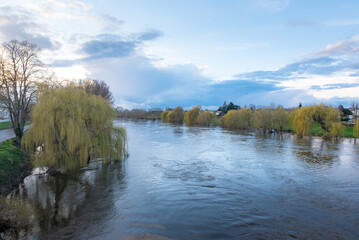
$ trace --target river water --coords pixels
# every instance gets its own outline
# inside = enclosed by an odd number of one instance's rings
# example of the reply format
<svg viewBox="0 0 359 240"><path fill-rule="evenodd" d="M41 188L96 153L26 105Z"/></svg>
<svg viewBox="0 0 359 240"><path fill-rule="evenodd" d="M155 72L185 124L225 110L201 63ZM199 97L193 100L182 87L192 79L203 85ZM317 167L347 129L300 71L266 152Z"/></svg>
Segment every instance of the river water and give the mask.
<svg viewBox="0 0 359 240"><path fill-rule="evenodd" d="M255 132L231 131L218 128L189 127L172 125L155 121L116 121L116 125L124 126L128 132L130 157L122 162L103 165L98 161L94 161L86 168L56 177L42 176L29 176L17 191L15 195L27 203L34 211L33 220L35 226L21 238L34 239L295 239L359 239L359 145L349 138L337 143L323 141L319 138L298 139L291 135L262 135Z"/></svg>

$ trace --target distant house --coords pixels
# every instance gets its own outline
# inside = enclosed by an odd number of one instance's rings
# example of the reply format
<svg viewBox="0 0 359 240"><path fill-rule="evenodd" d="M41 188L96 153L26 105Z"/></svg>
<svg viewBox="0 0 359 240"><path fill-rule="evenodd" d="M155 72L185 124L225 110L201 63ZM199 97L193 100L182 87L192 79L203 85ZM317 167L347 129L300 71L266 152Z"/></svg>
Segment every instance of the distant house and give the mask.
<svg viewBox="0 0 359 240"><path fill-rule="evenodd" d="M220 116L224 115L224 112L222 111L214 111L215 116L219 117Z"/></svg>

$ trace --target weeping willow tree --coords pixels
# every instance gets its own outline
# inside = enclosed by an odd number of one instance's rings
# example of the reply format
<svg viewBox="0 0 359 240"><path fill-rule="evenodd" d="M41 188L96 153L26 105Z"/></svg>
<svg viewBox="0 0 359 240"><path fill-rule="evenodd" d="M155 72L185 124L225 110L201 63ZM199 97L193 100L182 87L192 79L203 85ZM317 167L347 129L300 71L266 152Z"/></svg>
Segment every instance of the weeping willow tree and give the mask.
<svg viewBox="0 0 359 240"><path fill-rule="evenodd" d="M244 108L243 108L239 110L232 110L228 111L226 115L223 118L223 126L228 128L237 129L248 129L252 125L253 115L251 110Z"/></svg>
<svg viewBox="0 0 359 240"><path fill-rule="evenodd" d="M200 110L200 108L199 107L195 107L192 109L187 111L184 116L184 121L185 121L187 126L191 126L195 124L196 118L198 117Z"/></svg>
<svg viewBox="0 0 359 240"><path fill-rule="evenodd" d="M209 126L213 124L214 124L215 114L209 111L201 111L196 118L194 123L197 125L204 126Z"/></svg>
<svg viewBox="0 0 359 240"><path fill-rule="evenodd" d="M292 122L294 129L297 135L301 137L306 135L310 135L313 121L311 115L311 109L307 107L302 107L300 108L299 108L293 113Z"/></svg>
<svg viewBox="0 0 359 240"><path fill-rule="evenodd" d="M32 113L32 125L25 137L23 144L26 149L31 150L37 149L35 156L35 165L52 167L65 170L86 166L91 158L102 158L104 162L121 159L127 155L126 140L126 133L124 128L117 128L113 126L113 120L115 117L115 112L110 106L109 102L98 96L87 94L84 90L77 88L68 88L50 89L44 89L39 97L39 101L35 106Z"/></svg>
<svg viewBox="0 0 359 240"><path fill-rule="evenodd" d="M283 107L279 107L274 111L273 118L273 125L274 129L281 131L287 126L289 125L289 121L290 119L289 114Z"/></svg>
<svg viewBox="0 0 359 240"><path fill-rule="evenodd" d="M313 123L319 124L321 128L325 133L323 134L323 138L339 137L343 135L344 127L340 123L340 112L336 109L332 107L323 105L325 104L318 105L314 105L300 108L294 114L293 122L293 126L298 136L310 135Z"/></svg>
<svg viewBox="0 0 359 240"><path fill-rule="evenodd" d="M161 120L165 122L167 121L167 116L170 111L171 110L166 110L162 112L160 118L161 116Z"/></svg>
<svg viewBox="0 0 359 240"><path fill-rule="evenodd" d="M359 121L357 121L353 129L353 132L354 138L359 138Z"/></svg>
<svg viewBox="0 0 359 240"><path fill-rule="evenodd" d="M273 123L273 113L272 109L266 108L262 108L264 109L259 109L255 111L254 116L254 124L256 128L260 128L265 130L273 128L272 127Z"/></svg>
<svg viewBox="0 0 359 240"><path fill-rule="evenodd" d="M183 123L184 115L185 114L183 108L179 106L177 107L171 111L166 115L167 121L167 122L172 123L181 124Z"/></svg>

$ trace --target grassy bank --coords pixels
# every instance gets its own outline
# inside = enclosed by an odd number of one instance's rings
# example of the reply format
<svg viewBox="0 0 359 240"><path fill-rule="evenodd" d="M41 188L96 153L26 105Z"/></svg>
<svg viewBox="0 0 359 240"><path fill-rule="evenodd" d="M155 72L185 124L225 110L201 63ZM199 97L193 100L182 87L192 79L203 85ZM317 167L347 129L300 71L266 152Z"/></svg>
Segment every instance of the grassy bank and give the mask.
<svg viewBox="0 0 359 240"><path fill-rule="evenodd" d="M13 188L17 186L28 173L30 169L30 163L29 156L20 149L13 144L13 140L7 140L7 141L0 143L0 194L5 195L9 193Z"/></svg>
<svg viewBox="0 0 359 240"><path fill-rule="evenodd" d="M14 145L12 139L0 143L0 235L4 237L8 235L7 231L12 229L15 230L28 227L29 223L28 221L30 214L26 206L16 199L6 199L5 196L11 192L14 188L18 186L29 173L31 169L30 159L28 155L19 148ZM14 232L10 232L9 238L12 239Z"/></svg>
<svg viewBox="0 0 359 240"><path fill-rule="evenodd" d="M311 134L314 136L323 136L324 133L325 135L325 131L321 128L320 124L315 123L312 127ZM353 127L348 126L344 126L344 133L343 137L349 138L353 138L354 137L353 132Z"/></svg>
<svg viewBox="0 0 359 240"><path fill-rule="evenodd" d="M11 128L11 122L9 121L7 122L0 122L0 130L7 129ZM26 122L25 126L26 125L30 125L32 123L30 122Z"/></svg>
<svg viewBox="0 0 359 240"><path fill-rule="evenodd" d="M9 122L0 122L0 130L11 128L11 123Z"/></svg>

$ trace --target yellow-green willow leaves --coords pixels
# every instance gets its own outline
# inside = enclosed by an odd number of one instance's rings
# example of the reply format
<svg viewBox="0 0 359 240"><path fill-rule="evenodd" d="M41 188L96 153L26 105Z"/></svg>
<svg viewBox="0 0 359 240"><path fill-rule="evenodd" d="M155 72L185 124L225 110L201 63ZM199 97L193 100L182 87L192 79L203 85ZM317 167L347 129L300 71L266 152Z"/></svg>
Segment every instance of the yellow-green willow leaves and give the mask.
<svg viewBox="0 0 359 240"><path fill-rule="evenodd" d="M281 106L274 111L273 118L273 127L274 129L282 131L283 129L289 125L290 121L289 113L283 108Z"/></svg>
<svg viewBox="0 0 359 240"><path fill-rule="evenodd" d="M252 112L250 109L243 108L239 110L232 110L228 111L226 115L223 118L223 123L224 127L235 129L246 129L251 127L253 119Z"/></svg>
<svg viewBox="0 0 359 240"><path fill-rule="evenodd" d="M194 122L196 125L205 126L209 126L213 124L214 123L215 115L215 114L209 111L200 111Z"/></svg>
<svg viewBox="0 0 359 240"><path fill-rule="evenodd" d="M160 118L161 116L161 120L165 122L167 121L167 116L170 111L171 110L166 110L162 112Z"/></svg>
<svg viewBox="0 0 359 240"><path fill-rule="evenodd" d="M340 123L340 112L336 109L332 107L322 104L320 105L315 105L304 107L297 109L294 113L293 122L292 122L294 129L298 136L310 135L313 122L314 123L318 123L325 132L323 136L324 138L337 137L342 136L344 130Z"/></svg>
<svg viewBox="0 0 359 240"><path fill-rule="evenodd" d="M293 127L297 135L301 137L306 135L310 135L313 121L312 118L309 107L302 107L298 109L293 113L294 115L292 125L293 123Z"/></svg>
<svg viewBox="0 0 359 240"><path fill-rule="evenodd" d="M198 107L193 108L192 110L188 110L185 114L184 116L184 120L187 126L189 126L194 125L197 118L199 114L200 110Z"/></svg>
<svg viewBox="0 0 359 240"><path fill-rule="evenodd" d="M265 130L267 129L271 129L272 127L273 113L272 109L266 108L262 108L264 109L259 109L255 111L254 116L254 124L256 128L260 128Z"/></svg>
<svg viewBox="0 0 359 240"><path fill-rule="evenodd" d="M177 107L171 111L169 111L166 113L162 113L161 116L161 120L162 118L162 114L163 114L163 118L167 118L164 120L170 123L174 123L179 124L183 123L184 115L185 113L182 107Z"/></svg>
<svg viewBox="0 0 359 240"><path fill-rule="evenodd" d="M86 166L90 158L102 158L104 163L110 160L118 160L127 156L126 139L126 134L125 129L113 127L113 121L115 117L115 112L110 106L109 102L98 96L87 94L83 89L70 88L48 89L45 88L39 98L39 102L35 106L32 113L32 125L25 137L24 145L27 149L32 150L42 148L35 155L35 165L52 167L63 169L72 169Z"/></svg>

